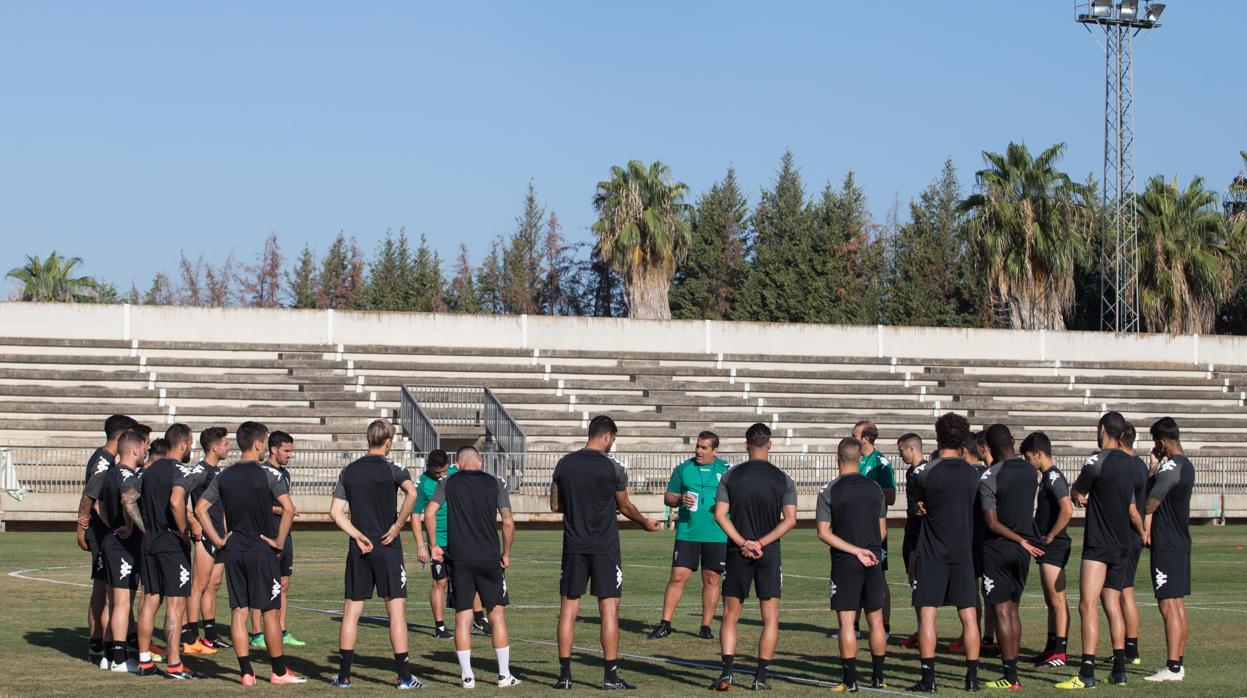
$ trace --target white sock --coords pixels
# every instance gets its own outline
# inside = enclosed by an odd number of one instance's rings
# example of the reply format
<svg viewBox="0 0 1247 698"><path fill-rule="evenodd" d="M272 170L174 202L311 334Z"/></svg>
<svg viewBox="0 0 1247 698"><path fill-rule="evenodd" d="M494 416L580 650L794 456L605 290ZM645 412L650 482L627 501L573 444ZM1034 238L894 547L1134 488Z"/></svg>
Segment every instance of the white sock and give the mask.
<svg viewBox="0 0 1247 698"><path fill-rule="evenodd" d="M470 660L471 650L465 650L463 651L456 651L461 671L461 679L475 678L471 667Z"/></svg>
<svg viewBox="0 0 1247 698"><path fill-rule="evenodd" d="M509 646L495 649L498 663L498 673L500 678L505 678L510 676L509 665Z"/></svg>
<svg viewBox="0 0 1247 698"><path fill-rule="evenodd" d="M152 661L151 654L150 652L139 652L139 659L141 663L147 663Z"/></svg>

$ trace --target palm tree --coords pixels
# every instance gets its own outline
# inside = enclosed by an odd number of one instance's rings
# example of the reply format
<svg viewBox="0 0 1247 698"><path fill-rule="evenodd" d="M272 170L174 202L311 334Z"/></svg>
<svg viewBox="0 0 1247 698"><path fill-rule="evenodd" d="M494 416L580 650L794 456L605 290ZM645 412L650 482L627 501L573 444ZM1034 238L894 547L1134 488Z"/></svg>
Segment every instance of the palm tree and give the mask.
<svg viewBox="0 0 1247 698"><path fill-rule="evenodd" d="M1217 195L1205 187L1203 178L1195 177L1184 191L1158 176L1151 178L1139 200L1139 254L1140 314L1148 331L1175 334L1209 333L1214 330L1220 305L1231 295L1237 280L1235 269L1241 257L1227 238L1226 221L1217 209Z"/></svg>
<svg viewBox="0 0 1247 698"><path fill-rule="evenodd" d="M987 151L982 154L988 167L975 173L979 191L962 202L961 209L975 213L970 232L980 271L989 285L988 302L1008 314L1008 326L1018 329L1065 329L1065 313L1071 309L1074 298L1076 266L1088 260L1092 213L1078 200L1082 187L1054 167L1065 151L1065 144L1053 145L1034 158L1025 145L1010 143L1004 155Z"/></svg>
<svg viewBox="0 0 1247 698"><path fill-rule="evenodd" d="M595 254L624 278L629 317L647 319L667 319L671 317L668 295L676 265L683 260L691 240L689 217L692 207L683 201L689 189L683 182L670 182L670 170L658 160L646 167L641 161L633 160L624 167L611 167L611 178L598 183L593 202L600 219L591 226L597 237Z"/></svg>
<svg viewBox="0 0 1247 698"><path fill-rule="evenodd" d="M64 302L87 302L93 300L98 287L97 282L89 276L72 276L73 269L83 262L80 257L65 258L54 251L42 260L33 255L28 255L26 264L22 267L14 268L8 272L7 276L21 283L20 296L21 301Z"/></svg>

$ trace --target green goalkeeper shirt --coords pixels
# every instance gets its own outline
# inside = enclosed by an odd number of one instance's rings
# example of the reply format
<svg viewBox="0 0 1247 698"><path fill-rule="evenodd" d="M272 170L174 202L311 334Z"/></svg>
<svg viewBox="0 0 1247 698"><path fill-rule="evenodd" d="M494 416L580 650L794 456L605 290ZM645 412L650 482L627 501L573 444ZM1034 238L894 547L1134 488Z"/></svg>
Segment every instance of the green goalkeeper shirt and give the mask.
<svg viewBox="0 0 1247 698"><path fill-rule="evenodd" d="M896 489L895 476L891 461L877 448L870 455L862 457L858 465L859 473L878 484L881 489Z"/></svg>
<svg viewBox="0 0 1247 698"><path fill-rule="evenodd" d="M683 497L686 493L696 493L699 497L695 512L680 504L676 529L676 540L703 543L726 543L727 535L714 520L713 508L720 481L731 465L718 457L712 464L699 465L691 458L675 466L666 491Z"/></svg>

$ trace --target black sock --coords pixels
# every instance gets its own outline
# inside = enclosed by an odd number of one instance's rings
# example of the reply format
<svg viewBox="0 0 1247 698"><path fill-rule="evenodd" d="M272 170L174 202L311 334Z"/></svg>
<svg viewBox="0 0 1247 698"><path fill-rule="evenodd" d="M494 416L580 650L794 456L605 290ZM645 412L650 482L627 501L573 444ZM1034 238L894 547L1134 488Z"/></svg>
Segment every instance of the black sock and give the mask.
<svg viewBox="0 0 1247 698"><path fill-rule="evenodd" d="M339 681L344 681L349 680L351 674L352 664L354 656L354 650L339 649L340 663L338 677Z"/></svg>
<svg viewBox="0 0 1247 698"><path fill-rule="evenodd" d="M127 658L127 644L124 642L109 642L109 649L110 661L115 664L120 664L125 662Z"/></svg>
<svg viewBox="0 0 1247 698"><path fill-rule="evenodd" d="M1095 663L1096 659L1094 654L1086 654L1084 653L1081 658L1081 663L1079 671L1079 676L1082 678L1094 678L1095 674Z"/></svg>
<svg viewBox="0 0 1247 698"><path fill-rule="evenodd" d="M608 659L604 657L603 661L604 671L604 682L619 682L618 671L618 658Z"/></svg>
<svg viewBox="0 0 1247 698"><path fill-rule="evenodd" d="M721 676L729 676L733 673L734 659L734 655L721 655L722 663L722 669Z"/></svg>
<svg viewBox="0 0 1247 698"><path fill-rule="evenodd" d="M181 641L185 644L194 644L198 639L197 625L193 624L183 624L181 631Z"/></svg>
<svg viewBox="0 0 1247 698"><path fill-rule="evenodd" d="M435 627L436 631L441 632L445 630L446 626L444 620L435 620Z"/></svg>
<svg viewBox="0 0 1247 698"><path fill-rule="evenodd" d="M285 663L284 655L279 655L277 656L271 656L270 659L272 669L272 673L277 676L284 676L287 672L286 661Z"/></svg>
<svg viewBox="0 0 1247 698"><path fill-rule="evenodd" d="M1060 653L1067 653L1067 648L1068 638L1064 637L1058 636L1054 638L1053 652Z"/></svg>
<svg viewBox="0 0 1247 698"><path fill-rule="evenodd" d="M403 681L408 681L411 677L410 661L408 652L394 654L395 667L398 678Z"/></svg>
<svg viewBox="0 0 1247 698"><path fill-rule="evenodd" d="M1041 654L1046 655L1050 653L1054 650L1055 640L1056 636L1050 632L1047 636L1046 643L1041 653Z"/></svg>
<svg viewBox="0 0 1247 698"><path fill-rule="evenodd" d="M1171 672L1176 673L1182 670L1182 662L1179 658L1178 660L1172 659L1167 659L1167 667Z"/></svg>
<svg viewBox="0 0 1247 698"><path fill-rule="evenodd" d="M1139 657L1138 642L1138 637L1130 638L1126 638L1125 653L1126 658L1132 660Z"/></svg>
<svg viewBox="0 0 1247 698"><path fill-rule="evenodd" d="M1018 670L1018 661L1016 658L1003 661L1004 667L1004 676L1013 684L1019 683Z"/></svg>
<svg viewBox="0 0 1247 698"><path fill-rule="evenodd" d="M921 665L922 683L924 687L934 687L935 678L935 657L923 658L920 661Z"/></svg>
<svg viewBox="0 0 1247 698"><path fill-rule="evenodd" d="M891 632L889 623L885 623L884 625L885 633L886 634L890 636Z"/></svg>
<svg viewBox="0 0 1247 698"><path fill-rule="evenodd" d="M994 644L994 635L990 634L984 634L981 639L981 644Z"/></svg>
<svg viewBox="0 0 1247 698"><path fill-rule="evenodd" d="M966 671L966 681L977 681L977 674L979 666L979 660L967 660L965 661Z"/></svg>
<svg viewBox="0 0 1247 698"><path fill-rule="evenodd" d="M766 682L768 677L769 660L763 660L759 659L755 675L755 682Z"/></svg>
<svg viewBox="0 0 1247 698"><path fill-rule="evenodd" d="M872 655L872 680L876 682L882 682L884 677L884 672L886 655Z"/></svg>
<svg viewBox="0 0 1247 698"><path fill-rule="evenodd" d="M842 666L843 684L848 687L854 687L857 682L857 670L855 658L842 658L841 661Z"/></svg>
<svg viewBox="0 0 1247 698"><path fill-rule="evenodd" d="M102 654L104 650L104 643L102 639L90 639L89 642L90 648L90 652L94 654Z"/></svg>
<svg viewBox="0 0 1247 698"><path fill-rule="evenodd" d="M215 619L204 619L200 622L205 639L212 640L214 641L219 639L215 625Z"/></svg>
<svg viewBox="0 0 1247 698"><path fill-rule="evenodd" d="M571 678L571 657L559 657L560 673L560 678Z"/></svg>
<svg viewBox="0 0 1247 698"><path fill-rule="evenodd" d="M249 655L244 656L238 656L237 659L240 669L240 674L244 676L249 675L255 675L250 660Z"/></svg>
<svg viewBox="0 0 1247 698"><path fill-rule="evenodd" d="M659 625L665 627L670 628L671 624L670 620L666 619L661 619Z"/></svg>
<svg viewBox="0 0 1247 698"><path fill-rule="evenodd" d="M474 621L479 624L483 624L486 620L486 615L483 610L481 611L474 611Z"/></svg>
<svg viewBox="0 0 1247 698"><path fill-rule="evenodd" d="M1125 669L1125 650L1113 649L1113 656L1112 673L1117 674L1124 673Z"/></svg>

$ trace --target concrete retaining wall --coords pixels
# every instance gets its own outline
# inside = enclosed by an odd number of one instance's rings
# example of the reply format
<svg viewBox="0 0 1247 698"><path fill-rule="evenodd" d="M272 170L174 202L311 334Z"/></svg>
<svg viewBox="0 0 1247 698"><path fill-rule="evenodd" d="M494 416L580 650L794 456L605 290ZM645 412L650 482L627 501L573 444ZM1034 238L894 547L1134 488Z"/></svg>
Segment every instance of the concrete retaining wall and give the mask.
<svg viewBox="0 0 1247 698"><path fill-rule="evenodd" d="M604 318L472 315L245 308L190 308L186 307L2 302L0 306L0 336L124 340L170 340L216 342L273 342L317 344L494 347L502 348L656 352L731 353L986 360L1003 359L1050 361L1094 360L1129 362L1166 362L1193 365L1247 363L1247 337L1102 333L696 321L650 321Z"/></svg>

